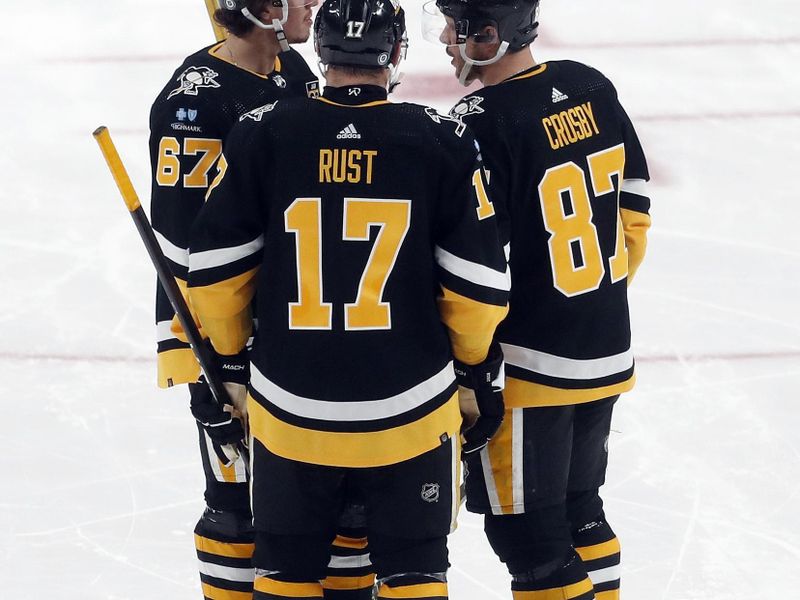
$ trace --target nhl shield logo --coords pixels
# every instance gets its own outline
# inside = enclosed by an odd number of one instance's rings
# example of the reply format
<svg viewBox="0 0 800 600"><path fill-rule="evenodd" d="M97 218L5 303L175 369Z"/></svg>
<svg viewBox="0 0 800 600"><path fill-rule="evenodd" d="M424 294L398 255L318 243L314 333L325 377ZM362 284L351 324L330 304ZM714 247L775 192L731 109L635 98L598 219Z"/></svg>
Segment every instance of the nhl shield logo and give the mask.
<svg viewBox="0 0 800 600"><path fill-rule="evenodd" d="M285 88L287 84L285 79L279 74L277 74L272 77L274 83L280 88Z"/></svg>
<svg viewBox="0 0 800 600"><path fill-rule="evenodd" d="M431 503L438 502L440 494L440 488L439 484L435 483L428 483L423 485L421 492L421 498L426 502Z"/></svg>
<svg viewBox="0 0 800 600"><path fill-rule="evenodd" d="M220 84L216 80L219 74L210 68L205 66L197 67L192 66L188 68L178 77L179 87L170 92L168 99L182 93L187 95L198 96L198 89L207 88L219 88Z"/></svg>

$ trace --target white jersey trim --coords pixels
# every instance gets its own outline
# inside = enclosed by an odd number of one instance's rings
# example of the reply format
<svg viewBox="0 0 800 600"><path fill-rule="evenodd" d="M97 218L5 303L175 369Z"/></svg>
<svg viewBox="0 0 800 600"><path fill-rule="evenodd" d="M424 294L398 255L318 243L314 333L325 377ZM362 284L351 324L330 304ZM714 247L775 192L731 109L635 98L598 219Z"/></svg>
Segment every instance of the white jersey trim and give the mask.
<svg viewBox="0 0 800 600"><path fill-rule="evenodd" d="M202 270L220 267L237 261L252 255L261 250L264 245L264 240L263 235L247 243L238 246L193 253L189 257L189 266L190 272L196 272Z"/></svg>
<svg viewBox="0 0 800 600"><path fill-rule="evenodd" d="M178 246L169 241L165 236L154 229L154 234L165 257L175 263L187 268L189 267L189 254L188 249L185 249Z"/></svg>
<svg viewBox="0 0 800 600"><path fill-rule="evenodd" d="M254 389L271 403L290 414L303 418L340 422L358 422L385 419L398 416L420 407L446 390L455 380L452 360L442 370L423 382L399 394L388 398L364 401L339 402L320 400L298 396L280 387L266 378L255 365L251 364L251 384Z"/></svg>
<svg viewBox="0 0 800 600"><path fill-rule="evenodd" d="M622 182L621 191L645 197L648 197L647 190L647 182L642 179L627 179Z"/></svg>
<svg viewBox="0 0 800 600"><path fill-rule="evenodd" d="M224 580L237 582L250 583L254 580L255 574L255 569L251 568L242 568L230 567L202 561L199 561L199 570L202 574Z"/></svg>
<svg viewBox="0 0 800 600"><path fill-rule="evenodd" d="M169 340L177 339L175 335L171 329L172 324L172 320L167 321L161 321L156 324L156 334L157 342L163 342Z"/></svg>
<svg viewBox="0 0 800 600"><path fill-rule="evenodd" d="M507 267L504 273L483 265L463 259L436 245L435 252L435 258L440 267L460 278L482 286L509 292L511 285L510 273Z"/></svg>
<svg viewBox="0 0 800 600"><path fill-rule="evenodd" d="M634 357L631 349L619 354L595 359L571 359L509 344L501 344L506 364L521 368L550 377L573 380L584 380L597 379L614 375L630 369L634 364Z"/></svg>

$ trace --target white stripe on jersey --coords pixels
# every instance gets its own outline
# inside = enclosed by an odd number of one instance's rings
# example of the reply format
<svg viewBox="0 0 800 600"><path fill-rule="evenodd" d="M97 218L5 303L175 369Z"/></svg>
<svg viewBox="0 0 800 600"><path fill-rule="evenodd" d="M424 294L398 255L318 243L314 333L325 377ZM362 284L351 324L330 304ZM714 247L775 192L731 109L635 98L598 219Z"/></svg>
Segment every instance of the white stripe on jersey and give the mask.
<svg viewBox="0 0 800 600"><path fill-rule="evenodd" d="M511 446L512 458L512 486L513 514L520 514L524 513L525 502L524 491L524 443L523 417L524 413L522 408L514 408L510 413L512 421L512 442ZM506 416L510 415L507 411Z"/></svg>
<svg viewBox="0 0 800 600"><path fill-rule="evenodd" d="M497 271L489 267L460 258L436 245L435 252L435 258L440 267L460 278L482 286L504 291L509 291L511 286L510 273L507 266L505 272Z"/></svg>
<svg viewBox="0 0 800 600"><path fill-rule="evenodd" d="M177 339L175 335L171 332L172 321L170 320L168 321L161 321L156 324L156 334L157 342L163 342L169 340Z"/></svg>
<svg viewBox="0 0 800 600"><path fill-rule="evenodd" d="M493 515L502 515L503 513L496 484L494 477L490 458L488 452L488 445L480 451L481 465L484 477L488 498Z"/></svg>
<svg viewBox="0 0 800 600"><path fill-rule="evenodd" d="M194 253L189 256L189 264L190 272L195 272L206 269L214 268L226 265L254 254L262 249L264 245L264 239L262 234L259 237L247 243L234 247L224 248Z"/></svg>
<svg viewBox="0 0 800 600"><path fill-rule="evenodd" d="M371 566L371 563L369 553L352 556L340 556L332 555L329 562L329 568L338 569L344 569L361 568ZM335 552L337 548L333 547L332 551Z"/></svg>
<svg viewBox="0 0 800 600"><path fill-rule="evenodd" d="M271 403L290 414L305 418L329 421L356 422L384 419L398 416L421 406L446 390L455 380L452 360L441 371L410 389L388 398L364 401L327 401L301 397L281 388L269 380L251 363L251 384L254 389Z"/></svg>
<svg viewBox="0 0 800 600"><path fill-rule="evenodd" d="M594 585L615 581L621 578L621 565L617 564L606 568L588 572L589 577Z"/></svg>
<svg viewBox="0 0 800 600"><path fill-rule="evenodd" d="M631 349L620 354L594 359L570 359L526 348L503 343L501 345L506 363L521 368L550 377L574 380L581 380L596 379L615 375L633 367L634 361L633 353Z"/></svg>
<svg viewBox="0 0 800 600"><path fill-rule="evenodd" d="M255 576L255 570L252 568L238 568L219 565L202 561L199 561L199 570L202 574L224 580L238 582L249 583L253 581Z"/></svg>
<svg viewBox="0 0 800 600"><path fill-rule="evenodd" d="M645 197L648 197L647 190L647 182L642 179L627 179L622 182L621 191Z"/></svg>
<svg viewBox="0 0 800 600"><path fill-rule="evenodd" d="M188 268L189 266L189 254L188 249L181 248L171 242L162 234L155 230L154 229L154 234L165 257L175 263Z"/></svg>

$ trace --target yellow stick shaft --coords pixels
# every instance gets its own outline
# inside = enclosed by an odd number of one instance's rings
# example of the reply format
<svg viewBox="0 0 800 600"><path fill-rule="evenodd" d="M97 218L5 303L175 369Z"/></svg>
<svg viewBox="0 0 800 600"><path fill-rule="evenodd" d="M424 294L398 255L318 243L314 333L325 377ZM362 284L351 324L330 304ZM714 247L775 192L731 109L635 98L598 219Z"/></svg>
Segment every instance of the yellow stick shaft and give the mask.
<svg viewBox="0 0 800 600"><path fill-rule="evenodd" d="M102 152L117 186L129 211L134 213L141 205L139 199L128 174L122 162L110 135L108 130L105 126L101 126L93 132L93 136L97 142Z"/></svg>
<svg viewBox="0 0 800 600"><path fill-rule="evenodd" d="M224 28L220 27L214 19L214 13L219 6L217 0L205 0L205 2L209 18L217 41L222 41L227 37L227 33Z"/></svg>

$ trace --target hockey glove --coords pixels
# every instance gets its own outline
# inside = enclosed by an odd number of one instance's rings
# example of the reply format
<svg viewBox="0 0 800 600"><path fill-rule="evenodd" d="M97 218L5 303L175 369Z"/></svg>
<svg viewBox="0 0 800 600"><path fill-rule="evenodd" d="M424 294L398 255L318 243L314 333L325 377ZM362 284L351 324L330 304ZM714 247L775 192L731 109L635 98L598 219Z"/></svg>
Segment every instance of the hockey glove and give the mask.
<svg viewBox="0 0 800 600"><path fill-rule="evenodd" d="M245 350L234 356L223 356L213 353L215 366L222 379L231 404L221 404L214 397L203 375L196 384L190 384L191 412L195 418L205 430L213 442L223 445L237 443L245 437L246 410L246 387L249 377L249 360Z"/></svg>
<svg viewBox="0 0 800 600"><path fill-rule="evenodd" d="M504 381L504 364L502 352L498 344L493 344L486 359L481 364L469 366L454 359L454 366L458 385L473 391L478 411L478 416L473 425L464 432L464 439L463 454L465 458L483 449L498 430L502 422L505 410L502 392Z"/></svg>

